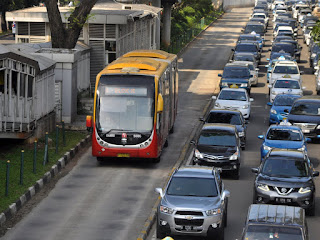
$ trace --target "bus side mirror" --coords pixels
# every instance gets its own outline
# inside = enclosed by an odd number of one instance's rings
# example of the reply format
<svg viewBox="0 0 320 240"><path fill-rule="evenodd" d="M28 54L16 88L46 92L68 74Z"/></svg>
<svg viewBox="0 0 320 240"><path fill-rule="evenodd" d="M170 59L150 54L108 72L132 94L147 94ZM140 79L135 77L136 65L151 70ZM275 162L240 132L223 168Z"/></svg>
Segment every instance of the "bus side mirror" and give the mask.
<svg viewBox="0 0 320 240"><path fill-rule="evenodd" d="M92 116L86 116L86 126L88 131L91 132L92 130Z"/></svg>
<svg viewBox="0 0 320 240"><path fill-rule="evenodd" d="M158 96L157 109L157 113L162 113L163 111L163 98L161 93L159 93Z"/></svg>

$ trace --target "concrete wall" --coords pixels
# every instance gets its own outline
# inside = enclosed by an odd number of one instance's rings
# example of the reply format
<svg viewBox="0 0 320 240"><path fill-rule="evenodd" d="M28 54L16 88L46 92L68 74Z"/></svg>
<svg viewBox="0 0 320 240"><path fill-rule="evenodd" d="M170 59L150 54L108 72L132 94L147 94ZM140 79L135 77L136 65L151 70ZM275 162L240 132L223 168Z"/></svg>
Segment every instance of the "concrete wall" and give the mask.
<svg viewBox="0 0 320 240"><path fill-rule="evenodd" d="M248 7L252 6L253 7L255 3L255 0L223 0L223 9L225 10L236 7Z"/></svg>

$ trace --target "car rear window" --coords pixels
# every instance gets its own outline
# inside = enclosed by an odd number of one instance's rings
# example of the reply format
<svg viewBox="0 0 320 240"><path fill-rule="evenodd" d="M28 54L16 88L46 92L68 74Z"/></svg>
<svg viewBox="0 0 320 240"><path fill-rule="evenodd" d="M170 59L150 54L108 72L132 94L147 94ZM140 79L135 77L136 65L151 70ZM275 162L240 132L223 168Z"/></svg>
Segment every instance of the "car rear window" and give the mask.
<svg viewBox="0 0 320 240"><path fill-rule="evenodd" d="M241 125L241 121L240 116L239 114L226 113L220 112L212 112L214 113L210 113L206 121L208 123L225 123L235 125Z"/></svg>

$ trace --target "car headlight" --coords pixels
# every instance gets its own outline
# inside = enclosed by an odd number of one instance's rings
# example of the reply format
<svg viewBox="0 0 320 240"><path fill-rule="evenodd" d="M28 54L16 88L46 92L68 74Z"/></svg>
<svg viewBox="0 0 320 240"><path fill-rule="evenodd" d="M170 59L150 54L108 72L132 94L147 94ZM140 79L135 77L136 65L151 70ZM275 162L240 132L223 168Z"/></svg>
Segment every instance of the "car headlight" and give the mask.
<svg viewBox="0 0 320 240"><path fill-rule="evenodd" d="M258 184L257 187L262 190L265 191L269 191L270 190L268 185L262 184Z"/></svg>
<svg viewBox="0 0 320 240"><path fill-rule="evenodd" d="M244 132L238 132L239 137L243 137L244 136Z"/></svg>
<svg viewBox="0 0 320 240"><path fill-rule="evenodd" d="M316 129L320 129L320 125L318 125Z"/></svg>
<svg viewBox="0 0 320 240"><path fill-rule="evenodd" d="M229 157L229 160L237 160L238 158L239 153L237 150L233 155Z"/></svg>
<svg viewBox="0 0 320 240"><path fill-rule="evenodd" d="M276 92L275 91L271 91L271 94L276 95Z"/></svg>
<svg viewBox="0 0 320 240"><path fill-rule="evenodd" d="M263 149L269 151L272 149L272 148L266 145L263 145Z"/></svg>
<svg viewBox="0 0 320 240"><path fill-rule="evenodd" d="M316 54L314 52L312 55L311 53L311 58L315 58Z"/></svg>
<svg viewBox="0 0 320 240"><path fill-rule="evenodd" d="M222 84L221 82L221 86L228 86L228 83L223 82Z"/></svg>
<svg viewBox="0 0 320 240"><path fill-rule="evenodd" d="M198 159L202 159L203 158L203 154L199 152L200 151L196 149L195 152L195 157Z"/></svg>
<svg viewBox="0 0 320 240"><path fill-rule="evenodd" d="M242 87L247 87L249 85L247 83L243 83L239 86Z"/></svg>
<svg viewBox="0 0 320 240"><path fill-rule="evenodd" d="M249 104L247 104L241 107L244 109L248 109L249 108Z"/></svg>
<svg viewBox="0 0 320 240"><path fill-rule="evenodd" d="M216 209L208 210L207 209L206 214L207 216L211 216L221 214L221 209L219 208Z"/></svg>
<svg viewBox="0 0 320 240"><path fill-rule="evenodd" d="M277 111L273 109L272 109L269 111L273 114L277 114Z"/></svg>
<svg viewBox="0 0 320 240"><path fill-rule="evenodd" d="M296 150L301 151L305 151L305 146L302 147Z"/></svg>
<svg viewBox="0 0 320 240"><path fill-rule="evenodd" d="M311 190L311 187L304 187L306 188L302 187L301 187L298 192L301 194L305 194L306 193L311 192L312 188Z"/></svg>
<svg viewBox="0 0 320 240"><path fill-rule="evenodd" d="M168 214L173 214L174 210L168 207L164 206L161 205L160 208L160 212Z"/></svg>
<svg viewBox="0 0 320 240"><path fill-rule="evenodd" d="M219 108L221 107L219 103L215 103L214 107Z"/></svg>

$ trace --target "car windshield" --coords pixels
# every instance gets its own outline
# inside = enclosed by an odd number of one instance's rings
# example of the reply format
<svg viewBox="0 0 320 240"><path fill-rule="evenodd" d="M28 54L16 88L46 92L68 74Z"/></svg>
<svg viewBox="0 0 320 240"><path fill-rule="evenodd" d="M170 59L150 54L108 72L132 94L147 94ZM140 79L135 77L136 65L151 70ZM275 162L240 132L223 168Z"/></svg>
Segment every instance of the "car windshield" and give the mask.
<svg viewBox="0 0 320 240"><path fill-rule="evenodd" d="M223 123L235 125L241 125L241 118L239 114L230 113L216 112L211 112L208 117L206 121L206 123Z"/></svg>
<svg viewBox="0 0 320 240"><path fill-rule="evenodd" d="M300 131L299 130L291 129L270 129L267 134L266 138L269 140L276 140L293 141L302 141L302 135Z"/></svg>
<svg viewBox="0 0 320 240"><path fill-rule="evenodd" d="M261 173L268 176L275 177L307 177L308 175L308 171L307 162L299 159L289 159L285 157L269 157L264 160L264 164L263 164Z"/></svg>
<svg viewBox="0 0 320 240"><path fill-rule="evenodd" d="M320 102L296 102L293 106L290 112L290 114L299 115L315 115L319 116L320 114Z"/></svg>
<svg viewBox="0 0 320 240"><path fill-rule="evenodd" d="M294 54L294 49L292 44L277 44L273 46L271 51L274 52L280 52L281 50L285 52L292 54L290 55Z"/></svg>
<svg viewBox="0 0 320 240"><path fill-rule="evenodd" d="M239 41L249 40L252 41L256 41L256 36L254 35L242 35L239 37Z"/></svg>
<svg viewBox="0 0 320 240"><path fill-rule="evenodd" d="M235 51L240 52L256 52L257 50L257 49L256 45L252 44L238 44L235 49Z"/></svg>
<svg viewBox="0 0 320 240"><path fill-rule="evenodd" d="M271 54L270 58L271 60L276 59L280 57L282 57L286 60L291 60L291 58L292 58L290 54L283 52L275 52Z"/></svg>
<svg viewBox="0 0 320 240"><path fill-rule="evenodd" d="M245 55L235 54L234 57L234 61L247 61L254 62L254 56L252 55Z"/></svg>
<svg viewBox="0 0 320 240"><path fill-rule="evenodd" d="M198 142L198 145L217 146L237 146L235 134L233 132L218 130L205 130L201 132Z"/></svg>
<svg viewBox="0 0 320 240"><path fill-rule="evenodd" d="M300 85L299 85L298 81L284 80L277 80L274 85L274 88L283 88L296 89L300 89Z"/></svg>
<svg viewBox="0 0 320 240"><path fill-rule="evenodd" d="M176 177L174 176L171 180L166 193L167 195L182 196L204 197L214 197L218 196L218 193L216 184L214 179L212 178L208 178L186 177Z"/></svg>
<svg viewBox="0 0 320 240"><path fill-rule="evenodd" d="M273 73L289 74L297 74L299 73L298 68L297 66L276 66L274 69Z"/></svg>
<svg viewBox="0 0 320 240"><path fill-rule="evenodd" d="M219 100L232 100L243 101L247 101L247 97L244 91L236 91L228 90L224 90L222 91L221 91L218 97Z"/></svg>
<svg viewBox="0 0 320 240"><path fill-rule="evenodd" d="M248 240L276 239L279 240L304 240L301 229L297 227L272 226L271 225L267 226L263 225L249 225L246 231L245 235L243 239Z"/></svg>
<svg viewBox="0 0 320 240"><path fill-rule="evenodd" d="M223 73L223 77L226 78L249 78L250 74L249 69L244 67L225 67Z"/></svg>
<svg viewBox="0 0 320 240"><path fill-rule="evenodd" d="M292 106L293 102L298 98L301 96L287 96L277 95L274 101L273 105L278 106Z"/></svg>
<svg viewBox="0 0 320 240"><path fill-rule="evenodd" d="M254 32L259 33L263 33L264 31L264 26L262 25L247 25L244 32L246 33L250 33L254 31Z"/></svg>

